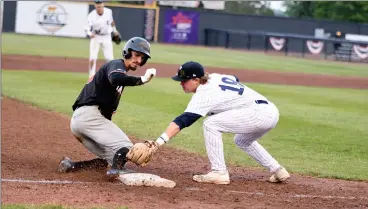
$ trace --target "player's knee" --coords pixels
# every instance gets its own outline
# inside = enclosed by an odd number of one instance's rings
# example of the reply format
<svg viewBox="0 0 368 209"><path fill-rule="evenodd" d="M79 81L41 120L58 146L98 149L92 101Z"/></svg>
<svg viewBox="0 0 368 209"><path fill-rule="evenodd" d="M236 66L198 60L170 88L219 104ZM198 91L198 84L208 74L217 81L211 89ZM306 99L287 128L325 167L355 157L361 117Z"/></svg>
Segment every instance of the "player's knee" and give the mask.
<svg viewBox="0 0 368 209"><path fill-rule="evenodd" d="M248 137L243 134L236 134L234 138L234 141L237 147L241 148L245 148L251 145L257 138L255 137Z"/></svg>
<svg viewBox="0 0 368 209"><path fill-rule="evenodd" d="M240 135L236 134L234 138L234 141L237 147L243 147L247 144L246 141L242 135Z"/></svg>

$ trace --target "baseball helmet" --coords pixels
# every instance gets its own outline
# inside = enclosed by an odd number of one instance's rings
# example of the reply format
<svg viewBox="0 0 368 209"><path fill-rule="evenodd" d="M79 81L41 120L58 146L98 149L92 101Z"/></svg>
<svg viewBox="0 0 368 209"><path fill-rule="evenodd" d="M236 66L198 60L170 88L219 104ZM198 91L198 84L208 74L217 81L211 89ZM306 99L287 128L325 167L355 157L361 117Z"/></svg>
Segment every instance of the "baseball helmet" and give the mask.
<svg viewBox="0 0 368 209"><path fill-rule="evenodd" d="M151 58L150 53L150 45L148 41L143 38L139 37L133 37L127 41L123 49L123 56L125 59L129 59L132 56L131 51L135 51L140 52L146 55L141 64L142 67L147 61L149 57L150 58Z"/></svg>

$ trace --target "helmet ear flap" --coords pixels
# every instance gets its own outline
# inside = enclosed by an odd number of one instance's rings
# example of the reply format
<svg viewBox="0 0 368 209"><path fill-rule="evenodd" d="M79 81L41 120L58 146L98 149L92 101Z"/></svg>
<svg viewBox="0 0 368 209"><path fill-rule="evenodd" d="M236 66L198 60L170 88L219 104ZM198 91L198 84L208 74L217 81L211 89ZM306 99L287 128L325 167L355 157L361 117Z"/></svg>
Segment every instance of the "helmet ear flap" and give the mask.
<svg viewBox="0 0 368 209"><path fill-rule="evenodd" d="M131 50L129 49L127 50L123 50L123 56L125 59L129 59L132 55Z"/></svg>

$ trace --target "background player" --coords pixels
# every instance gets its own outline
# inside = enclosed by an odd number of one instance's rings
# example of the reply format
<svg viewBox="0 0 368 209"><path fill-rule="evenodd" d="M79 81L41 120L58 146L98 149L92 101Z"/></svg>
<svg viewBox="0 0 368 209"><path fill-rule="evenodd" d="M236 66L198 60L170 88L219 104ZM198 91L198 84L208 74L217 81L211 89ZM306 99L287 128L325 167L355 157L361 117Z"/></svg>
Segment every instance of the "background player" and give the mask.
<svg viewBox="0 0 368 209"><path fill-rule="evenodd" d="M120 98L125 86L138 86L149 82L152 77L156 75L156 70L152 68L147 70L144 76L139 77L129 76L126 73L131 70L134 71L139 67L144 65L150 57L150 45L144 38L134 37L127 41L123 50L123 55L124 59L118 59L105 63L96 73L92 80L85 85L72 107L74 112L71 119L70 125L73 135L90 151L99 157L88 161L72 162L70 158L64 157L60 163L58 168L59 172L63 172L78 171L85 168L93 169L94 168L106 168L109 164L111 168L107 174L116 174L123 169L126 162L126 155L133 144L125 133L116 125L111 120L113 114L117 109L119 104Z"/></svg>
<svg viewBox="0 0 368 209"><path fill-rule="evenodd" d="M113 47L112 42L111 33L114 33L114 36L118 34L113 17L113 14L111 9L104 7L104 3L100 0L95 0L95 8L88 16L88 26L86 26L85 30L87 34L90 38L89 57L89 76L90 78L95 74L96 70L96 63L101 44L105 60L108 61L113 60Z"/></svg>
<svg viewBox="0 0 368 209"><path fill-rule="evenodd" d="M170 123L166 130L155 142L151 141L143 143L149 146L143 146L139 143L135 144L126 157L138 165L145 165L157 151L159 146L161 146L171 138L178 134L182 129L191 125L200 118L208 115L203 124L203 128L205 140L205 144L212 171L206 174L193 176L193 181L220 184L229 184L230 180L224 158L223 148L222 133L232 133L236 134L234 139L237 146L248 154L260 164L269 170L272 174L269 180L276 183L284 181L290 177L289 173L256 141L276 126L279 119L279 112L275 105L260 94L240 83L236 77L231 75L211 74L205 73L202 65L196 62L187 62L182 65L173 79L181 82L182 89L187 93L194 93L184 113L177 117Z"/></svg>

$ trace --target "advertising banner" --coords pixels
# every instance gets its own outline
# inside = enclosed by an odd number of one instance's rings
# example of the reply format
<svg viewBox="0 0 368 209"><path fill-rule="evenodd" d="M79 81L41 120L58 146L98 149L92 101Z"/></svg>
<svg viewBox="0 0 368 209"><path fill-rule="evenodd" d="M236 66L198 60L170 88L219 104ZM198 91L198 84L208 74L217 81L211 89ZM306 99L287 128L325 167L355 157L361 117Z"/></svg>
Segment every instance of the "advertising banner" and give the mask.
<svg viewBox="0 0 368 209"><path fill-rule="evenodd" d="M17 5L15 27L15 32L18 33L32 34L77 37L86 37L84 28L87 24L88 9L89 7L87 3L83 3L44 1L17 1Z"/></svg>
<svg viewBox="0 0 368 209"><path fill-rule="evenodd" d="M275 50L280 51L284 46L286 40L285 38L275 37L270 37L269 40L272 46Z"/></svg>
<svg viewBox="0 0 368 209"><path fill-rule="evenodd" d="M155 26L156 10L154 9L146 9L145 14L144 34L144 38L149 41L153 41L154 40L155 32Z"/></svg>
<svg viewBox="0 0 368 209"><path fill-rule="evenodd" d="M307 39L306 44L309 50L312 54L319 54L322 50L324 46L324 45L323 41L309 40L308 41Z"/></svg>
<svg viewBox="0 0 368 209"><path fill-rule="evenodd" d="M174 10L167 10L165 14L164 37L164 42L167 43L191 44L198 44L198 37L199 17L199 13L197 12L184 11Z"/></svg>

